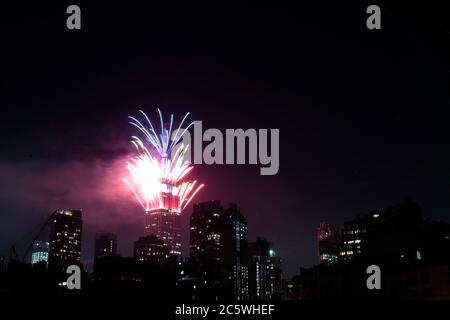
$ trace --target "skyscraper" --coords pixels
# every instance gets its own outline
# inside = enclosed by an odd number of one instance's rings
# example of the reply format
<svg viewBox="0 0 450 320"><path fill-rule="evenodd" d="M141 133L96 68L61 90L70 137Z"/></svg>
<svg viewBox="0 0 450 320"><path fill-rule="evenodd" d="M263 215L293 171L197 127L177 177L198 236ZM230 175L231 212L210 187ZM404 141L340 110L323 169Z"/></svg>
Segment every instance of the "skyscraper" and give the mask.
<svg viewBox="0 0 450 320"><path fill-rule="evenodd" d="M282 259L276 253L273 249L269 249L269 255L266 267L267 272L266 281L266 298L268 299L277 300L281 299L283 292L284 288L282 266Z"/></svg>
<svg viewBox="0 0 450 320"><path fill-rule="evenodd" d="M208 271L215 274L214 278L209 276L208 281L224 285L231 280L230 287L231 295L238 299L248 299L249 294L248 287L248 232L247 223L244 217L235 204L230 204L229 208L224 210L219 201L212 201L203 203L194 204L194 211L191 217L190 224L190 249L191 257L206 261L209 266L215 265L214 271Z"/></svg>
<svg viewBox="0 0 450 320"><path fill-rule="evenodd" d="M48 263L49 243L44 241L38 240L33 244L31 260L31 263L34 264L41 261L46 261L44 262Z"/></svg>
<svg viewBox="0 0 450 320"><path fill-rule="evenodd" d="M115 234L109 233L101 233L96 235L95 244L95 253L94 258L98 258L112 256L116 256L117 254L117 237Z"/></svg>
<svg viewBox="0 0 450 320"><path fill-rule="evenodd" d="M244 300L249 298L248 277L249 277L248 272L248 230L247 221L235 204L231 204L226 212L227 216L231 224L233 232L232 241L234 249L233 251L233 280L234 296L239 300Z"/></svg>
<svg viewBox="0 0 450 320"><path fill-rule="evenodd" d="M194 210L190 220L190 257L207 257L211 260L220 261L228 257L224 256L223 243L221 238L227 227L227 226L224 222L224 215L223 208L220 202L216 200L202 203L194 204Z"/></svg>
<svg viewBox="0 0 450 320"><path fill-rule="evenodd" d="M81 246L82 220L82 210L56 210L53 215L53 220L50 226L50 241L49 256L48 260L51 267L65 267L72 264L80 264Z"/></svg>
<svg viewBox="0 0 450 320"><path fill-rule="evenodd" d="M179 211L172 210L170 206L167 208L163 208L147 211L145 214L145 235L155 235L159 239L163 241L164 245L168 247L170 254L179 257L181 256L181 215ZM167 195L168 202L175 202L177 201L176 197Z"/></svg>
<svg viewBox="0 0 450 320"><path fill-rule="evenodd" d="M231 238L232 232L228 223L226 223L226 216L220 201L207 201L209 202L198 203L193 205L193 212L190 218L190 259L185 262L186 267L191 273L190 278L198 279L199 287L195 296L200 296L214 300L223 299L231 299L233 295L232 262L232 249ZM225 234L229 234L228 238Z"/></svg>
<svg viewBox="0 0 450 320"><path fill-rule="evenodd" d="M260 238L258 237L255 242L248 243L249 253L249 295L251 300L262 300L266 299L267 268L267 264L269 257L270 244L268 242L265 238Z"/></svg>
<svg viewBox="0 0 450 320"><path fill-rule="evenodd" d="M337 262L338 258L340 237L339 236L339 230L335 228L330 224L326 222L320 222L319 228L317 230L318 252L318 258L319 264L333 265Z"/></svg>
<svg viewBox="0 0 450 320"><path fill-rule="evenodd" d="M278 256L270 243L264 238L260 238L258 237L255 242L249 243L249 295L251 300L280 299L283 291L282 266L282 259Z"/></svg>

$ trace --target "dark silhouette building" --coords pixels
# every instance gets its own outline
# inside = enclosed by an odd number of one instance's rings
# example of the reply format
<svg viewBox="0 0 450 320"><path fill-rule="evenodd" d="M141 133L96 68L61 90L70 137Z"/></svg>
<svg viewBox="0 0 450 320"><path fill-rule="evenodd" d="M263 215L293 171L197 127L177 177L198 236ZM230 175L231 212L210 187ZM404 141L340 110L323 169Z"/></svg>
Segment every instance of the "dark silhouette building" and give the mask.
<svg viewBox="0 0 450 320"><path fill-rule="evenodd" d="M273 300L281 300L285 290L285 284L283 279L282 262L282 258L277 255L275 251L272 248L269 252L269 255L267 267L267 273L266 280L267 278L266 293L266 299Z"/></svg>
<svg viewBox="0 0 450 320"><path fill-rule="evenodd" d="M292 300L301 300L302 298L302 283L300 275L294 275L288 283L286 288L287 294L287 299Z"/></svg>
<svg viewBox="0 0 450 320"><path fill-rule="evenodd" d="M338 263L332 266L324 264L306 269L301 269L300 278L302 299L450 299L450 225L446 222L427 220L422 217L421 208L408 197L404 202L388 208L357 215L355 219L346 223L342 232L342 241L340 245L340 254ZM371 265L376 265L380 267L381 273L381 290L368 290L366 283L368 276L366 268Z"/></svg>
<svg viewBox="0 0 450 320"><path fill-rule="evenodd" d="M177 299L178 295L177 281L178 267L177 259L173 256L165 260L163 264L156 264L147 260L141 261L131 257L126 257L113 256L109 257L104 257L96 260L92 281L87 289L91 294L112 297L131 298L137 301L145 296L145 302L150 303L156 301L165 301Z"/></svg>
<svg viewBox="0 0 450 320"><path fill-rule="evenodd" d="M232 277L233 281L233 291L234 295L238 300L249 299L248 278L248 226L245 218L235 204L231 204L226 212L226 218L232 226L231 232L232 244L232 259L233 273ZM228 231L224 237L226 239L230 234Z"/></svg>
<svg viewBox="0 0 450 320"><path fill-rule="evenodd" d="M367 214L358 214L354 220L345 223L342 233L342 241L340 251L340 257L341 261L361 260L363 261L380 263L384 261L391 263L398 262L414 262L426 255L429 258L438 258L438 256L432 257L428 254L424 255L424 250L431 250L428 244L434 236L429 231L430 223L423 219L420 207L410 199L406 199L403 203L381 210L371 211Z"/></svg>
<svg viewBox="0 0 450 320"><path fill-rule="evenodd" d="M264 238L260 238L258 237L255 242L251 242L248 244L249 258L249 295L251 300L266 300L267 271L267 265L269 258L270 245L268 241Z"/></svg>
<svg viewBox="0 0 450 320"><path fill-rule="evenodd" d="M248 243L249 261L249 296L251 300L281 299L284 290L283 286L282 267L282 259L278 256L270 243L264 238L258 237L255 242Z"/></svg>
<svg viewBox="0 0 450 320"><path fill-rule="evenodd" d="M100 233L96 235L95 242L95 252L94 257L95 259L104 257L113 256L117 256L117 237L115 234L109 233Z"/></svg>
<svg viewBox="0 0 450 320"><path fill-rule="evenodd" d="M195 270L203 274L199 276L206 282L208 290L217 294L217 298L228 297L233 297L240 300L249 298L248 280L248 229L246 220L235 204L231 204L225 211L219 201L212 201L203 203L194 204L194 210L190 220L190 249L191 259L188 264L192 265L194 262L198 266L189 268Z"/></svg>
<svg viewBox="0 0 450 320"><path fill-rule="evenodd" d="M147 261L152 263L156 265L160 265L166 262L170 255L170 250L168 246L160 239L155 235L150 235L140 238L134 242L134 257L139 261Z"/></svg>
<svg viewBox="0 0 450 320"><path fill-rule="evenodd" d="M57 210L53 216L53 221L50 222L50 243L48 261L50 267L65 267L69 265L80 263L82 227L82 210Z"/></svg>
<svg viewBox="0 0 450 320"><path fill-rule="evenodd" d="M224 239L220 239L225 233L228 226L224 222L224 211L220 201L210 201L193 205L194 210L190 220L190 256L194 258L197 257L206 257L210 260L220 261L230 259L230 256L224 256L224 250L222 249L224 245Z"/></svg>

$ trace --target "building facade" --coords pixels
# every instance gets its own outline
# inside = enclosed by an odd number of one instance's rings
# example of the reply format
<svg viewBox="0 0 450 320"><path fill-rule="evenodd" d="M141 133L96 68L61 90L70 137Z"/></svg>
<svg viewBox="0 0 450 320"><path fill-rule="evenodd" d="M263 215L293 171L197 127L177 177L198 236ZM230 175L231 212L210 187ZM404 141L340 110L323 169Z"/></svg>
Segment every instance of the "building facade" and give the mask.
<svg viewBox="0 0 450 320"><path fill-rule="evenodd" d="M50 243L48 242L40 240L39 240L34 243L32 248L31 263L34 264L41 261L45 261L47 264L48 262L49 247Z"/></svg>
<svg viewBox="0 0 450 320"><path fill-rule="evenodd" d="M81 249L82 223L82 210L56 210L53 215L53 220L50 225L50 243L48 260L49 266L58 267L65 267L69 265L80 263Z"/></svg>
<svg viewBox="0 0 450 320"><path fill-rule="evenodd" d="M255 242L248 243L249 255L249 295L251 300L266 300L267 268L267 264L269 257L270 245L268 241L264 238L257 238Z"/></svg>
<svg viewBox="0 0 450 320"><path fill-rule="evenodd" d="M249 243L249 296L251 300L260 300L281 299L284 290L284 286L282 268L282 260L276 253L272 246L265 238L257 238L255 242Z"/></svg>
<svg viewBox="0 0 450 320"><path fill-rule="evenodd" d="M365 214L358 214L353 220L346 222L342 231L342 241L339 254L339 263L332 266L323 264L307 269L302 269L300 274L301 284L301 294L303 299L437 299L448 299L450 295L450 225L445 222L422 218L421 208L407 197L403 202L380 210L373 210ZM382 275L380 280L382 290L367 290L367 268L371 265L376 265L381 269Z"/></svg>
<svg viewBox="0 0 450 320"><path fill-rule="evenodd" d="M235 204L230 204L230 206L226 212L228 218L232 226L233 234L232 238L233 252L232 258L233 270L233 280L234 296L239 300L244 300L249 299L249 289L248 282L249 278L248 255L248 226L245 218Z"/></svg>
<svg viewBox="0 0 450 320"><path fill-rule="evenodd" d="M190 219L190 257L206 257L211 260L220 261L227 257L223 257L223 241L222 237L226 229L226 226L223 221L224 219L224 212L220 201L210 201L193 205L194 209Z"/></svg>
<svg viewBox="0 0 450 320"><path fill-rule="evenodd" d="M426 230L429 223L424 220L422 216L420 207L409 199L406 199L403 203L380 210L373 210L366 214L359 214L352 220L345 223L342 232L342 241L339 252L341 261L351 261L355 260L374 261L380 263L386 261L390 263L396 262L400 263L407 262L415 262L422 252L427 238Z"/></svg>
<svg viewBox="0 0 450 320"><path fill-rule="evenodd" d="M154 235L163 242L165 246L167 246L171 255L176 255L179 259L181 256L181 216L180 212L162 208L145 212L145 235Z"/></svg>
<svg viewBox="0 0 450 320"><path fill-rule="evenodd" d="M134 242L134 257L139 261L147 261L157 265L164 264L162 263L166 262L170 255L169 247L160 239L154 235L149 235L141 238Z"/></svg>
<svg viewBox="0 0 450 320"><path fill-rule="evenodd" d="M282 259L276 253L272 248L269 252L269 256L267 266L266 265L267 270L267 274L266 279L267 279L266 290L266 299L271 300L281 300L285 289L285 284L283 278Z"/></svg>
<svg viewBox="0 0 450 320"><path fill-rule="evenodd" d="M206 281L223 285L229 287L230 296L240 300L248 299L249 295L248 282L248 229L246 220L235 204L230 204L229 209L224 209L219 201L211 201L203 203L194 204L194 211L191 217L190 224L190 252L191 258L197 261L209 270ZM219 291L211 288L213 292Z"/></svg>
<svg viewBox="0 0 450 320"><path fill-rule="evenodd" d="M95 259L105 257L113 256L117 256L117 237L115 234L109 233L101 233L96 235L95 242L95 249L94 257Z"/></svg>

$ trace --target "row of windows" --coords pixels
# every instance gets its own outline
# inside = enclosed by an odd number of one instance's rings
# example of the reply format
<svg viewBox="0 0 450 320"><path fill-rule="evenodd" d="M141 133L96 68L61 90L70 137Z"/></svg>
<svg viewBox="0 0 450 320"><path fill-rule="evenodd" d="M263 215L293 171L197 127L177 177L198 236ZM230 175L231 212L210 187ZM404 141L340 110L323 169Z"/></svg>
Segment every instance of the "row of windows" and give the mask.
<svg viewBox="0 0 450 320"><path fill-rule="evenodd" d="M344 241L344 244L351 244L355 243L356 244L361 243L361 239L356 239L354 240Z"/></svg>
<svg viewBox="0 0 450 320"><path fill-rule="evenodd" d="M354 253L359 254L361 253L361 250L355 250L357 251L351 250L347 250L349 251L341 251L340 254L342 256L349 255L353 255Z"/></svg>
<svg viewBox="0 0 450 320"><path fill-rule="evenodd" d="M352 234L365 233L368 231L365 229L357 229L355 230L344 230L344 234Z"/></svg>

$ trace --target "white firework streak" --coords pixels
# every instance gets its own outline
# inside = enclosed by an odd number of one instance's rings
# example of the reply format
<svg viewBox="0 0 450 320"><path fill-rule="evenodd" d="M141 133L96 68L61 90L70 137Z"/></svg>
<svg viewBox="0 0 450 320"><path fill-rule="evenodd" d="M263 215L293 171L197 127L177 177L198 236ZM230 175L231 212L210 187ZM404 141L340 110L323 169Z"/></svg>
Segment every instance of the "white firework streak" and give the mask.
<svg viewBox="0 0 450 320"><path fill-rule="evenodd" d="M147 211L158 209L165 208L164 199L164 195L168 193L175 197L178 197L177 208L173 208L179 213L185 208L204 185L205 184L197 184L197 181L182 181L193 168L188 161L183 161L183 157L190 145L180 145L175 152L172 159L171 154L183 135L194 122L190 123L180 134L181 128L189 113L185 115L172 139L173 114L170 117L170 122L169 129L164 128L163 119L160 109L158 109L161 126L161 131L160 135L157 134L150 120L144 112L140 110L148 124L147 128L138 120L133 117L128 117L131 119L130 124L138 128L144 135L146 140L156 151L156 155L152 155L139 137L133 136L131 141L139 154L127 162L127 168L130 174L130 179L124 178L124 182L128 185L142 207Z"/></svg>

